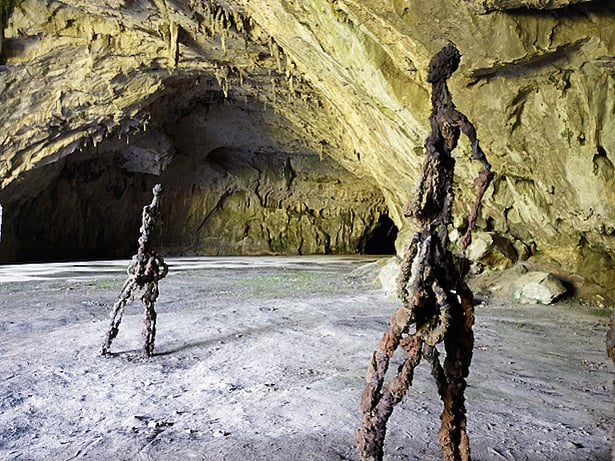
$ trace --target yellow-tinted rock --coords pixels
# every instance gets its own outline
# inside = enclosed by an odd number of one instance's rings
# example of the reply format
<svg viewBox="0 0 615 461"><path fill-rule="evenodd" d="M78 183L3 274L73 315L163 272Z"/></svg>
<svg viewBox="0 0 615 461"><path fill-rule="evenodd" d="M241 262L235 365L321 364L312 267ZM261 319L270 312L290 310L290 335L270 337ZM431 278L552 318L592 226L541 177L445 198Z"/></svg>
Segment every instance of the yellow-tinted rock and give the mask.
<svg viewBox="0 0 615 461"><path fill-rule="evenodd" d="M615 9L606 2L562 0L396 0L389 2L366 0L327 1L251 0L154 2L107 0L49 2L42 0L20 0L3 26L5 66L0 67L2 106L0 113L1 182L0 200L6 202L17 189L8 187L29 171L71 156L96 155L99 143L118 138L128 142L142 136L146 128L162 130L196 106L211 105L215 94L234 107L257 104L270 108L298 134L305 153L328 156L381 191L402 239L412 234L410 226L399 212L415 189L430 108L426 69L430 57L450 40L456 44L463 56L461 66L450 82L453 100L474 124L497 177L488 192L479 222L480 229L500 234L560 264L564 273L577 274L615 294L615 129ZM456 154L458 178L456 213L467 214L473 199L473 180L479 168L471 162L467 144L461 144ZM285 128L275 129L276 118L271 116L267 135L285 150L298 149L284 134ZM294 227L303 233L305 217L297 216ZM313 243L323 238L310 229Z"/></svg>

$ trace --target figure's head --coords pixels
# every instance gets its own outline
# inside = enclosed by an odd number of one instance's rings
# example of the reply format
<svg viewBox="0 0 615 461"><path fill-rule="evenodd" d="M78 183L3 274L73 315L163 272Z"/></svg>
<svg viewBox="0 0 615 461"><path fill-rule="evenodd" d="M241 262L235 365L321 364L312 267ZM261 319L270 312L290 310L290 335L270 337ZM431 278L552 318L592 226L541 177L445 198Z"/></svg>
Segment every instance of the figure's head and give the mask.
<svg viewBox="0 0 615 461"><path fill-rule="evenodd" d="M457 69L460 63L461 55L457 48L451 43L445 47L433 56L429 64L427 81L430 83L447 80Z"/></svg>

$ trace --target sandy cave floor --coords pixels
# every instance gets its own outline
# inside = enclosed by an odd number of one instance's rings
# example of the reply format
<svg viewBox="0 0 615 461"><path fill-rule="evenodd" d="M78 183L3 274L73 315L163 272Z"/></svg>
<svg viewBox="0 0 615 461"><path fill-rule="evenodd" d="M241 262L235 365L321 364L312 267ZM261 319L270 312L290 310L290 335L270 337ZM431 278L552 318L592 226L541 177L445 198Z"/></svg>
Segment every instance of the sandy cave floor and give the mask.
<svg viewBox="0 0 615 461"><path fill-rule="evenodd" d="M74 264L0 266L0 459L15 460L346 460L355 459L354 431L360 422L359 398L368 361L396 306L373 281L376 268L373 258L334 257L272 258L169 258L170 274L160 284L156 355L148 360L140 359L142 307L136 302L128 307L110 358L99 355L111 308L124 280L126 261ZM610 460L613 373L604 346L607 318L588 307L568 303L552 306L521 306L492 301L477 307L476 346L467 390L468 428L474 460ZM437 434L441 405L426 363L419 365L410 393L396 409L389 424L385 460L440 460Z"/></svg>

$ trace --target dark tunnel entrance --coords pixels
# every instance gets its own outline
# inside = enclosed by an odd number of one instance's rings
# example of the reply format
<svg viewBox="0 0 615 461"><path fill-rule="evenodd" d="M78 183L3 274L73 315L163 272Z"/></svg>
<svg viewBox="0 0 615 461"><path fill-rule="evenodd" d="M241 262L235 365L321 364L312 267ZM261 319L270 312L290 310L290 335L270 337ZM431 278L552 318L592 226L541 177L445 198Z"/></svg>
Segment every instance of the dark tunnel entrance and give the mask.
<svg viewBox="0 0 615 461"><path fill-rule="evenodd" d="M364 245L360 250L361 253L369 255L385 255L396 254L395 243L397 238L398 230L394 223L387 215L383 214L380 217L374 229L368 233L364 241Z"/></svg>

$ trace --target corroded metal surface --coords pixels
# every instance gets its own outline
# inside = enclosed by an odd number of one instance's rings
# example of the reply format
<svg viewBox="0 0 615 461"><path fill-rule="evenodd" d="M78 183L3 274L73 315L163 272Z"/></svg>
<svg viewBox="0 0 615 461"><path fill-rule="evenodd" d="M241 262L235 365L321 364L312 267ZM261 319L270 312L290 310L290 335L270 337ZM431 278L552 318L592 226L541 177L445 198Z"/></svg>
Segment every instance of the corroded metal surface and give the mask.
<svg viewBox="0 0 615 461"><path fill-rule="evenodd" d="M143 354L148 357L153 354L156 329L156 319L155 302L159 295L158 282L167 275L168 267L164 261L150 246L151 235L160 214L160 199L163 189L158 183L153 189L154 196L151 203L143 208L138 251L133 257L127 271L128 276L124 284L118 299L113 307L110 325L102 349L102 355L108 354L112 341L117 335L125 306L134 300L135 292L140 294L140 298L144 305L144 317L142 333L143 339Z"/></svg>
<svg viewBox="0 0 615 461"><path fill-rule="evenodd" d="M415 220L420 227L406 250L397 281L402 306L395 312L369 364L365 388L361 397L362 426L356 433L360 461L382 460L386 425L395 405L400 402L412 383L415 368L424 356L430 362L438 393L444 404L439 435L444 461L470 461L469 441L466 431L464 395L474 342L472 327L474 321L472 292L464 281L468 266L466 258L451 253L447 226L452 223L453 187L455 161L451 154L462 132L471 140L473 158L481 162L483 168L476 182L478 189L477 197L468 220L467 230L461 241L462 250L467 247L483 195L493 176L490 165L479 145L474 127L465 116L454 107L446 82L458 66L461 55L453 45L449 45L436 54L430 62L428 80L432 85L432 112L430 117L431 131L425 143L427 154L417 192L404 208L404 215ZM389 361L399 346L408 354L405 361L387 386L385 382ZM446 357L441 364L436 345L444 342Z"/></svg>

